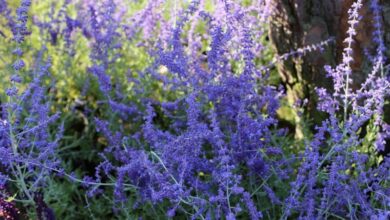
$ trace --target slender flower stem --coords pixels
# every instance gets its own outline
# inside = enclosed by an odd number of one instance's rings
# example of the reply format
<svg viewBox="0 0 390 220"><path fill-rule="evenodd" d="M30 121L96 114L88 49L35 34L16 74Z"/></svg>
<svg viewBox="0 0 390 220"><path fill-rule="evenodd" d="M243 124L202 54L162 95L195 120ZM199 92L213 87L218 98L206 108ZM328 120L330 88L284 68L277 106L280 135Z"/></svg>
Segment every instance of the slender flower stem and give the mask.
<svg viewBox="0 0 390 220"><path fill-rule="evenodd" d="M344 126L346 125L347 119L348 109L349 87L350 75L352 74L351 63L353 61L352 52L353 54L352 44L354 40L353 39L353 38L356 34L356 26L358 22L359 16L359 10L362 6L362 0L357 0L357 1L353 3L351 8L348 13L349 13L349 17L348 22L350 25L347 32L348 33L348 37L346 38L344 42L346 42L348 47L344 48L343 57L343 72L346 76L345 82L344 113Z"/></svg>

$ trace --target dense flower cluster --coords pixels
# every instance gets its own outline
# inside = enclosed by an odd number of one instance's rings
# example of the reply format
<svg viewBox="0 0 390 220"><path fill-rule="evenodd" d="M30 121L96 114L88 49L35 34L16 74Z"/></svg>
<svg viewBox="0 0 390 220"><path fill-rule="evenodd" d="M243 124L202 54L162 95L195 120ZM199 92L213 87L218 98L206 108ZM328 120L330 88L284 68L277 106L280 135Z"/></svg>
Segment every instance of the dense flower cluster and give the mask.
<svg viewBox="0 0 390 220"><path fill-rule="evenodd" d="M7 190L15 194L15 201L25 205L39 219L54 219L55 214L45 196L54 194L48 188L60 183L81 184L89 210L89 200L107 199L114 214L128 219L149 218L206 219L379 219L390 218L390 157L384 154L386 142L390 137L390 127L384 120L384 105L390 94L390 84L385 71L386 60L381 17L381 7L378 0L354 2L348 12L348 28L340 65L324 67L334 83L333 89L317 88L319 110L328 116L311 131L306 132L303 142L292 138L289 130L281 126L278 114L285 96L283 87L271 85L269 79L279 61L318 52L334 42L334 38L293 50L289 53L269 59L263 58L267 52L267 46L262 38L267 32L267 22L275 9L271 0L258 0L245 3L228 0L211 2L204 0L130 2L136 11L119 0L81 1L66 0L53 5L45 20L35 16L28 24L31 1L23 0L13 14L11 6L0 0L0 12L13 36L11 40L4 38L10 45L9 59L3 68L10 72L8 86L1 97L0 140L0 186L7 186ZM371 73L359 89L351 90L354 39L362 8L366 3L373 15L374 30L372 40L375 48L370 60ZM74 88L77 92L61 95L62 87L71 75L72 68L83 73L81 86ZM17 209L0 194L0 212L11 216ZM38 30L42 40L39 49L27 47L32 30ZM86 149L89 160L72 162L65 152L75 155ZM76 121L82 118L82 127L78 129Z"/></svg>

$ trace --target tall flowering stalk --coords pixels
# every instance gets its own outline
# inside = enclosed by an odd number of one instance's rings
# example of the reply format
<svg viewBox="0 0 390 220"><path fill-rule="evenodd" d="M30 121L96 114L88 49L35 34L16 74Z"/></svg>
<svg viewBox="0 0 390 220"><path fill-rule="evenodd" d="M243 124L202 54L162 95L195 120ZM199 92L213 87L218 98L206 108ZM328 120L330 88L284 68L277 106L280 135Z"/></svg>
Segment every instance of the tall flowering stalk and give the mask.
<svg viewBox="0 0 390 220"><path fill-rule="evenodd" d="M12 87L5 91L10 100L2 106L7 111L4 111L0 122L0 147L1 155L0 157L2 166L1 173L1 183L6 185L16 192L17 197L15 201L22 201L30 205L37 205L36 200L36 194L45 186L52 169L58 169L59 163L56 157L56 148L63 132L60 126L56 133L57 135L53 138L49 132L51 124L59 118L59 114L51 115L51 106L46 95L47 89L44 84L45 78L49 75L50 59L45 63L43 59L44 48L39 54L31 74L32 80L24 91L18 91L19 84L23 82L20 75L26 73L22 71L26 65L22 58L23 52L22 47L25 37L28 33L27 27L28 13L31 2L27 0L23 0L16 11L17 21L13 30L12 30L17 47L13 52L17 58L12 66L14 72L11 76Z"/></svg>
<svg viewBox="0 0 390 220"><path fill-rule="evenodd" d="M379 4L378 0L371 0L370 7L372 11L374 20L374 25L375 29L373 33L373 40L377 45L376 49L375 51L377 55L377 59L376 61L380 66L380 70L381 77L384 77L384 70L383 66L385 61L386 61L386 58L384 54L386 50L386 49L383 37L383 31L381 13L381 7Z"/></svg>
<svg viewBox="0 0 390 220"><path fill-rule="evenodd" d="M18 96L18 90L16 84L21 82L21 78L19 74L21 70L25 67L25 62L21 59L23 52L20 47L28 33L27 29L28 11L32 1L27 0L23 0L20 5L16 12L17 16L17 22L13 28L14 41L16 42L17 46L13 53L18 57L12 66L15 72L10 78L12 85L10 89L9 87L6 91L7 96L9 96L10 100L7 106L7 112L5 118L2 122L2 132L3 140L8 147L13 150L7 154L14 155L8 158L8 162L7 166L11 166L12 171L16 178L20 179L20 186L22 190L26 195L30 201L33 201L33 198L30 192L27 188L22 172L21 168L17 162L15 167L13 167L12 162L13 159L19 156L19 151L18 146L15 139L14 133L14 129L12 125L15 121L14 114L21 110L17 109L18 104L16 98L14 98Z"/></svg>
<svg viewBox="0 0 390 220"><path fill-rule="evenodd" d="M349 84L353 82L350 80L350 76L352 73L351 64L353 61L353 52L352 45L354 41L353 37L356 35L356 27L359 21L360 16L359 15L359 11L363 5L362 4L362 0L357 0L359 1L354 2L348 12L349 15L348 20L349 25L350 25L347 31L347 33L348 37L343 42L347 43L347 47L344 48L342 64L341 65L341 72L345 78L344 85L345 83L344 93L345 91L344 98L344 123L346 123L347 117L348 107L349 85ZM335 90L339 89L336 86Z"/></svg>

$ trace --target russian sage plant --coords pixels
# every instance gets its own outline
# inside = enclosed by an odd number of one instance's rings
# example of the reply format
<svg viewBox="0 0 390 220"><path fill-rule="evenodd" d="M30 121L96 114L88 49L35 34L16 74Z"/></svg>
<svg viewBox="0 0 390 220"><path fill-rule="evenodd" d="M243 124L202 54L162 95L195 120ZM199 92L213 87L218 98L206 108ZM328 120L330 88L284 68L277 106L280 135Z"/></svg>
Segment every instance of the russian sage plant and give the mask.
<svg viewBox="0 0 390 220"><path fill-rule="evenodd" d="M323 66L333 81L333 88L316 88L318 97L317 110L327 115L322 122L304 131L302 140L296 140L281 119L281 111L286 99L283 86L270 83L278 75L277 62L321 52L323 48L335 42L335 37L300 48L292 48L290 53L270 56L270 47L267 39L268 23L276 8L272 0L239 1L222 0L164 1L124 1L114 0L84 1L73 0L55 1L38 1L20 0L17 7L10 1L0 0L0 40L6 46L0 46L1 74L6 74L7 88L1 90L0 153L0 214L7 218L56 219L112 218L125 219L385 219L390 218L390 158L385 153L386 140L390 139L390 127L384 120L384 106L390 94L381 6L378 0L355 0L348 12L348 28L339 64ZM371 12L373 20L372 48L366 51L371 69L360 88L351 88L354 59L354 45L363 8ZM47 13L33 14L42 8L47 9ZM302 99L301 109L308 108Z"/></svg>

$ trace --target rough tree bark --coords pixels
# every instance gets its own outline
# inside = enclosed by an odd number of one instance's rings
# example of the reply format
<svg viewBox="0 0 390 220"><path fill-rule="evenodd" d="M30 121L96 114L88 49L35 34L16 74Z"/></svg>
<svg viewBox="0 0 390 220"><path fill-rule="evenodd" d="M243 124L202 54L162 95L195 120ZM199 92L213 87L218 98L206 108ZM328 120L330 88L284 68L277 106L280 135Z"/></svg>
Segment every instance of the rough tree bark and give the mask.
<svg viewBox="0 0 390 220"><path fill-rule="evenodd" d="M269 36L278 54L283 54L300 47L321 42L331 37L335 37L335 42L327 47L323 53L310 53L304 57L289 59L278 65L278 70L283 83L286 87L288 100L291 104L300 99L307 98L309 102L307 110L314 120L321 120L321 116L315 110L315 98L314 87L324 87L332 90L332 81L327 77L323 68L324 64L333 65L340 62L348 25L348 9L355 0L271 0L275 13L271 16ZM355 38L356 41L353 46L354 52L354 62L352 66L353 72L353 83L352 88L358 88L365 78L368 71L364 71L368 68L368 59L365 54L365 50L372 51L374 45L371 39L371 35L374 29L373 22L373 16L369 9L370 0L363 0L363 7L360 12L362 19L357 28L358 35ZM387 48L390 48L390 0L383 0L379 2L383 6L382 15L383 22L384 40ZM387 123L389 121L390 111L387 109L385 114ZM386 50L386 56L390 57L390 50ZM296 131L296 135L300 136L299 127ZM300 120L296 116L294 120Z"/></svg>

